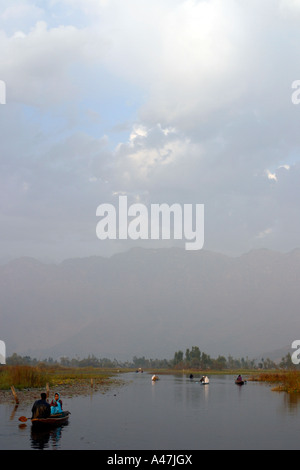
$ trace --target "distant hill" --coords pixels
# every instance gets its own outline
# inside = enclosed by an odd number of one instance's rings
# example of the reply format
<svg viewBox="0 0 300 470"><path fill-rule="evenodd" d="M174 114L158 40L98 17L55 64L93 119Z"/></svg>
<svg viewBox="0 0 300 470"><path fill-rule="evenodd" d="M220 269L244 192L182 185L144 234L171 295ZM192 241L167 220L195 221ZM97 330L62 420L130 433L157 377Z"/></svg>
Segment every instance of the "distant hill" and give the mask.
<svg viewBox="0 0 300 470"><path fill-rule="evenodd" d="M274 351L300 338L299 306L300 302L300 250L285 254L264 250L253 251L240 257L231 257L206 251L190 252L179 249L166 249L156 250L134 249L128 252L116 255L110 258L94 257L82 259L71 259L57 265L45 264L30 258L17 259L0 267L0 288L1 308L0 312L1 340L5 341L8 355L14 352L40 358L65 356L82 357L89 354L123 360L132 359L133 355L155 358L172 358L176 350L196 346L213 357L230 354L236 357L255 357L262 351Z"/></svg>

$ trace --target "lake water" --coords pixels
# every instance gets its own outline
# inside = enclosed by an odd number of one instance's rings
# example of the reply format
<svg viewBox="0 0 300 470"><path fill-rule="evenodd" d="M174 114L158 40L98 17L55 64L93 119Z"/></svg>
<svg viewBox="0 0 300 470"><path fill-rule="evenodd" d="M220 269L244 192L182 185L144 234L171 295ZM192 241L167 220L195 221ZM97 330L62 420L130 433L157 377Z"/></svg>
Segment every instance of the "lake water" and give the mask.
<svg viewBox="0 0 300 470"><path fill-rule="evenodd" d="M150 374L130 373L121 376L121 380L125 380L126 385L112 389L105 394L95 392L87 397L64 398L64 408L72 412L68 425L43 433L33 433L30 422L24 426L17 420L21 415L30 416L30 406L19 405L16 411L13 405L0 405L0 450L60 449L65 450L241 450L279 450L298 450L300 430L300 401L294 396L273 392L268 385L249 382L243 387L235 386L233 376L210 376L210 385L204 386L197 382L197 377L192 381L186 376L161 375L158 382L152 383Z"/></svg>

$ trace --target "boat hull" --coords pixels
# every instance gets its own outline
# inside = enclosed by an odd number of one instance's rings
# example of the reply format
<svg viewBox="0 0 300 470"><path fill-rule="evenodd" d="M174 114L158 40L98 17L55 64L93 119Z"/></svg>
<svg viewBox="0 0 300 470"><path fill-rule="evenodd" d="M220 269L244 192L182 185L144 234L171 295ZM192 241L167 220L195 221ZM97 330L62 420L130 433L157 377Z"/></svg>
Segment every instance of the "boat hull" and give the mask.
<svg viewBox="0 0 300 470"><path fill-rule="evenodd" d="M245 382L243 381L235 381L235 384L241 386L245 384Z"/></svg>
<svg viewBox="0 0 300 470"><path fill-rule="evenodd" d="M37 427L53 427L58 426L64 424L68 421L70 413L70 412L66 411L52 416L48 418L41 418L33 419L31 420L32 426Z"/></svg>

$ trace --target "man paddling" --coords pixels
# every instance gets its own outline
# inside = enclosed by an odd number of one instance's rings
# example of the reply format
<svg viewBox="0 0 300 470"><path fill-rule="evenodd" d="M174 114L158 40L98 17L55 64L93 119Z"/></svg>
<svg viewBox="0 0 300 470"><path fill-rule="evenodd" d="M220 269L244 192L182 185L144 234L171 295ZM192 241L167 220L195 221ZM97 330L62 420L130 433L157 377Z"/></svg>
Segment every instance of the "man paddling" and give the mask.
<svg viewBox="0 0 300 470"><path fill-rule="evenodd" d="M46 393L41 393L41 399L36 401L33 406L32 409L32 417L31 419L43 418L47 418L49 417L51 413L51 409L50 405L46 400L47 396Z"/></svg>

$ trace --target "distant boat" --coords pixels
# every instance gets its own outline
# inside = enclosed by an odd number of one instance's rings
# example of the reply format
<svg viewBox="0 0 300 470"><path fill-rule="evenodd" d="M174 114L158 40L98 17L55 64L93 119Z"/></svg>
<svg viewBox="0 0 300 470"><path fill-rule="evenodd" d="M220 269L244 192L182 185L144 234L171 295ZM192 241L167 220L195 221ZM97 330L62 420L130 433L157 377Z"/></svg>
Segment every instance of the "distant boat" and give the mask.
<svg viewBox="0 0 300 470"><path fill-rule="evenodd" d="M207 376L203 376L200 380L200 382L204 385L209 385L209 378Z"/></svg>
<svg viewBox="0 0 300 470"><path fill-rule="evenodd" d="M159 377L155 375L152 376L152 381L154 382L159 380Z"/></svg>
<svg viewBox="0 0 300 470"><path fill-rule="evenodd" d="M235 384L240 386L245 385L245 381L241 380L237 380L236 379Z"/></svg>

